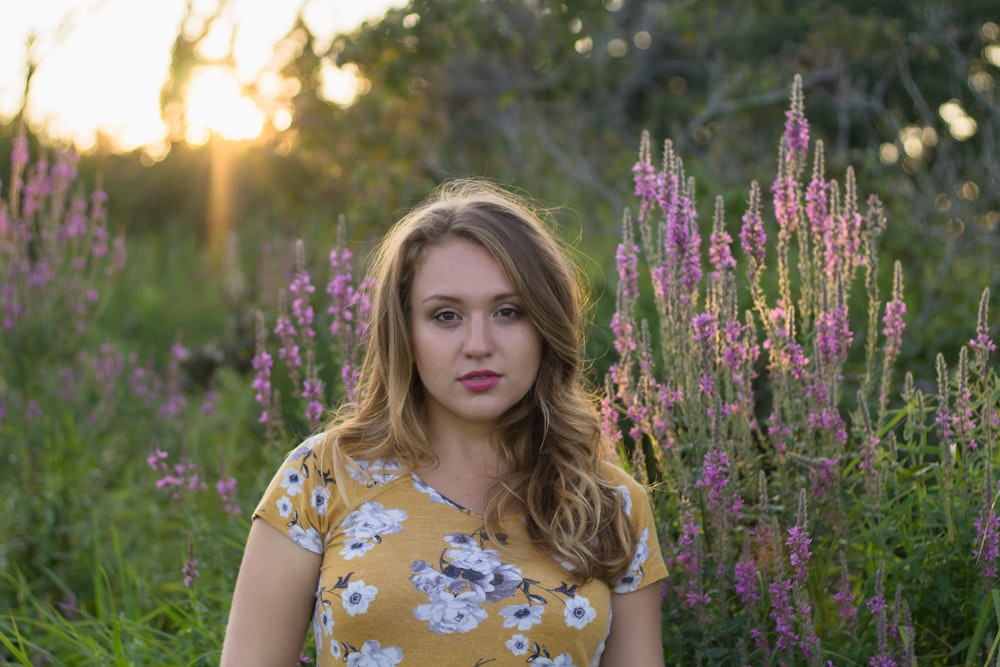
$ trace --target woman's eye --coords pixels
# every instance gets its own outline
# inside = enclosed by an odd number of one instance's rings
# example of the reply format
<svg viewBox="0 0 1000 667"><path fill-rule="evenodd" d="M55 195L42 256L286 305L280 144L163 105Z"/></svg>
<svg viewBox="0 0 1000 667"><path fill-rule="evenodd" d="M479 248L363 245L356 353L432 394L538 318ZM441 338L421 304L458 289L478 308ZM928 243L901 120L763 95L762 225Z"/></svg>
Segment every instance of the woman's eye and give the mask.
<svg viewBox="0 0 1000 667"><path fill-rule="evenodd" d="M447 323L455 321L459 318L458 314L453 311L441 311L434 314L432 318L434 320L441 323Z"/></svg>
<svg viewBox="0 0 1000 667"><path fill-rule="evenodd" d="M497 316L502 319L514 319L518 317L521 312L518 308L509 306L501 308L497 311Z"/></svg>

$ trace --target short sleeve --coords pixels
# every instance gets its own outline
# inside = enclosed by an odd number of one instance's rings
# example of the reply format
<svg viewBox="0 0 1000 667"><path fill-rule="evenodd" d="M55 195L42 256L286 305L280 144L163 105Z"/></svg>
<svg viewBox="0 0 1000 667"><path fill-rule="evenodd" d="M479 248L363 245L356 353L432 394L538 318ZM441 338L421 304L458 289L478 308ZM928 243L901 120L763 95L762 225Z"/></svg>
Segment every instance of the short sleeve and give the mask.
<svg viewBox="0 0 1000 667"><path fill-rule="evenodd" d="M317 554L322 554L337 508L341 503L328 463L330 457L322 456L323 435L318 435L307 440L289 453L269 484L253 514L253 519L262 519L287 535L298 545Z"/></svg>
<svg viewBox="0 0 1000 667"><path fill-rule="evenodd" d="M608 468L604 471L617 487L624 509L628 516L637 537L637 542L629 568L615 583L612 588L614 593L628 593L660 581L668 575L660 545L656 522L648 490L640 483L619 467L608 464Z"/></svg>

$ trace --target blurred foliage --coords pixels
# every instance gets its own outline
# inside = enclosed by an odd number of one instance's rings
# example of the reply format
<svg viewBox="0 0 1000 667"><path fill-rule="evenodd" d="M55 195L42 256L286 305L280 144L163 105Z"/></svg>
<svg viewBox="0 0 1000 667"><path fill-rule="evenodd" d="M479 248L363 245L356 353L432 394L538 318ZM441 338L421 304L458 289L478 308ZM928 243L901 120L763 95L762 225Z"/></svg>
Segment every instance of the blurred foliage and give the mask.
<svg viewBox="0 0 1000 667"><path fill-rule="evenodd" d="M331 245L338 215L346 215L352 242L368 248L392 221L445 177L476 174L509 183L554 206L565 237L578 243L599 300L594 322L606 322L614 304L605 284L610 267L607 249L617 239L622 209L634 202L620 185L632 164L642 129L673 141L695 180L725 198L732 228L745 209L748 182L773 174L773 148L792 75L801 72L814 135L826 141L829 170L838 178L849 164L856 167L865 188L885 201L890 225L882 251L904 263L912 330L902 357L932 364L931 349L954 353L963 341L951 323L974 312L978 289L1000 285L1000 131L998 96L1000 36L994 4L985 0L849 2L758 0L736 4L719 1L607 0L603 2L535 0L415 0L328 43L318 39L302 19L276 48L272 69L294 83L286 100L294 121L285 131L270 130L257 141L230 145L233 174L231 221L237 231L253 223L282 244L304 236L317 257ZM105 146L87 158L85 169L103 174L115 217L136 234L175 228L205 233L213 150L174 141L166 158L156 162L141 152L116 156ZM164 86L164 118L177 123L176 98L197 62L197 46L212 21L207 15L202 30L179 34L171 77ZM364 82L364 94L351 106L341 107L322 98L322 74L332 66L353 68ZM244 298L252 302L262 297L249 282ZM705 233L712 212L699 211ZM955 122L965 123L966 133L951 133Z"/></svg>

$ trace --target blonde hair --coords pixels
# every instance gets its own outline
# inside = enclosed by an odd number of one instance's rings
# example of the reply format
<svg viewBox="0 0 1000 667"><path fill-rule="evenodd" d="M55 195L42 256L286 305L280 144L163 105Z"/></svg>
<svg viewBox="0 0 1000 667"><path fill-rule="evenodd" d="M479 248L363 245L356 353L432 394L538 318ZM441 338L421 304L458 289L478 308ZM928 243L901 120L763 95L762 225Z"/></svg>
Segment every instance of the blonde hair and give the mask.
<svg viewBox="0 0 1000 667"><path fill-rule="evenodd" d="M486 529L493 538L502 531L500 518L523 510L529 535L535 546L565 562L581 580L600 579L611 582L628 569L636 540L616 489L600 473L600 462L606 455L595 404L583 385L583 302L577 276L560 244L526 201L486 181L460 180L442 184L433 196L403 217L388 233L375 255L370 274L374 281L367 345L358 383L358 403L344 406L326 430L326 438L334 443L335 475L343 493L346 470L357 461L395 458L412 470L434 459L422 421L423 391L416 373L409 331L409 296L414 277L428 248L449 239L464 239L481 245L494 257L523 301L525 312L542 337L544 347L534 387L501 417L496 438L507 471L487 494L484 516Z"/></svg>

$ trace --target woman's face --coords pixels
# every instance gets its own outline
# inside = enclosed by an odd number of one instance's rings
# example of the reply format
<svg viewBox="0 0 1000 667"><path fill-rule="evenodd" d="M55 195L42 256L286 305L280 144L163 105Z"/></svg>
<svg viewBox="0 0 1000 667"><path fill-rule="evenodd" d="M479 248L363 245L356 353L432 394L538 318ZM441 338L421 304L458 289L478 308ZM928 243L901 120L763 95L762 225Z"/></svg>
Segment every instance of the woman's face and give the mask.
<svg viewBox="0 0 1000 667"><path fill-rule="evenodd" d="M542 354L542 337L523 310L523 302L496 261L485 248L473 242L460 239L451 239L429 247L414 277L409 298L410 331L414 350L416 369L425 391L429 431L440 433L442 429L491 428L500 416L524 397L535 382Z"/></svg>

